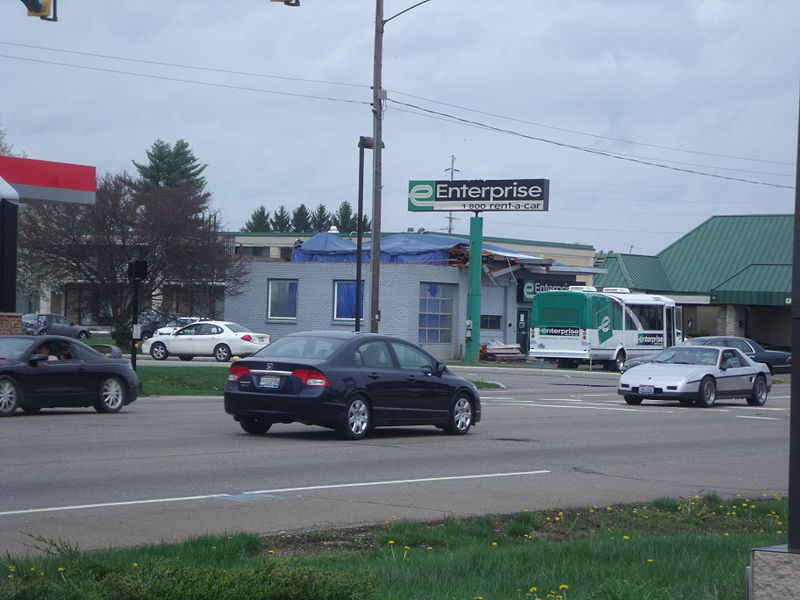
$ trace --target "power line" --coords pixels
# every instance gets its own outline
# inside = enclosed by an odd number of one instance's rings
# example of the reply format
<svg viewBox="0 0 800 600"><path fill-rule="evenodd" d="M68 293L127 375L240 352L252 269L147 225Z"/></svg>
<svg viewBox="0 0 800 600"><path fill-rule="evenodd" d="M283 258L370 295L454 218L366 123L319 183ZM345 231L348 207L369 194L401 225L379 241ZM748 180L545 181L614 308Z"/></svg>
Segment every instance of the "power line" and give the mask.
<svg viewBox="0 0 800 600"><path fill-rule="evenodd" d="M484 111L414 95L395 90L386 90L392 93L436 104L470 112L543 128L610 141L659 149L713 157L757 162L788 166L794 166L793 163L714 153L647 143L590 133L577 130L559 127L521 119Z"/></svg>
<svg viewBox="0 0 800 600"><path fill-rule="evenodd" d="M294 93L227 84L209 82L157 75L139 73L106 68L72 64L33 58L12 56L0 54L0 58L5 58L30 62L62 66L80 69L104 72L146 78L213 87L285 96L364 105L370 105L370 102L364 101L307 94Z"/></svg>
<svg viewBox="0 0 800 600"><path fill-rule="evenodd" d="M369 89L370 85L302 78L259 73L238 71L227 69L199 66L143 59L124 57L81 51L69 50L19 43L9 42L0 40L0 44L11 46L83 56L161 66L235 75L264 78L297 82L365 88Z"/></svg>
<svg viewBox="0 0 800 600"><path fill-rule="evenodd" d="M527 134L471 120L396 100L388 99L388 102L417 110L437 118L471 126L478 128L507 134L544 143L597 155L675 171L688 173L697 175L772 187L788 189L794 189L793 186L784 185L767 182L732 177L724 175L677 167L653 161L615 153L576 145Z"/></svg>
<svg viewBox="0 0 800 600"><path fill-rule="evenodd" d="M365 88L370 89L370 85L346 82L323 80L276 75L201 66L125 57L104 54L4 41L0 40L0 44L17 47L105 59L179 68L242 76L264 78L295 82ZM436 100L395 90L388 90L392 93L436 104L483 115L548 129L605 140L658 149L713 157L788 166L795 166L791 163L693 150L662 145L639 142L622 138L607 136L544 124ZM241 88L252 91L262 91L248 88ZM142 77L148 76L143 74L133 74ZM75 65L64 65L80 68ZM4 56L8 58L23 58ZM128 73L117 71L110 71L120 73ZM186 81L193 84L198 82Z"/></svg>

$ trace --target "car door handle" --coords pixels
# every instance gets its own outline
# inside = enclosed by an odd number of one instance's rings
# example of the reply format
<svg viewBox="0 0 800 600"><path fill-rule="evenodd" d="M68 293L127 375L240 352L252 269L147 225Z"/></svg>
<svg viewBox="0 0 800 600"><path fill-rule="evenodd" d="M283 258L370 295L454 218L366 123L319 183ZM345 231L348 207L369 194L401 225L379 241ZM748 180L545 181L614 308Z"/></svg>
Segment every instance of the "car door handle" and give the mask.
<svg viewBox="0 0 800 600"><path fill-rule="evenodd" d="M377 379L380 377L378 373L373 371L367 376L372 379Z"/></svg>

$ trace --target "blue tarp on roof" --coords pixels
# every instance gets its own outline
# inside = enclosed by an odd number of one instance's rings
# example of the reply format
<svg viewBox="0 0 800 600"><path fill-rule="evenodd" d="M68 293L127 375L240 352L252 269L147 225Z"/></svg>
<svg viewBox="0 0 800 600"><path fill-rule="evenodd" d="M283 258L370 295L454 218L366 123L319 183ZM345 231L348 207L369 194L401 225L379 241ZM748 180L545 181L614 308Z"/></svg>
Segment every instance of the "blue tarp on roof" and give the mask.
<svg viewBox="0 0 800 600"><path fill-rule="evenodd" d="M469 239L453 236L430 234L409 233L388 235L381 239L381 262L402 263L450 264L452 248L461 247L468 248L470 244ZM291 260L295 262L356 262L356 244L331 233L322 232L305 241L296 245ZM553 259L545 259L510 250L497 245L484 243L482 247L485 253L518 263L542 265L551 265ZM362 261L366 262L370 260L371 250L371 240L362 245Z"/></svg>
<svg viewBox="0 0 800 600"><path fill-rule="evenodd" d="M381 241L381 262L408 263L421 263L448 264L450 257L450 251L457 246L469 246L468 240L449 236L412 233L414 234L399 234L383 237ZM371 249L371 243L364 244L366 248Z"/></svg>
<svg viewBox="0 0 800 600"><path fill-rule="evenodd" d="M291 258L291 262L356 262L357 245L334 234L322 232L305 241L295 245ZM367 261L370 255L364 252L362 247L362 261Z"/></svg>

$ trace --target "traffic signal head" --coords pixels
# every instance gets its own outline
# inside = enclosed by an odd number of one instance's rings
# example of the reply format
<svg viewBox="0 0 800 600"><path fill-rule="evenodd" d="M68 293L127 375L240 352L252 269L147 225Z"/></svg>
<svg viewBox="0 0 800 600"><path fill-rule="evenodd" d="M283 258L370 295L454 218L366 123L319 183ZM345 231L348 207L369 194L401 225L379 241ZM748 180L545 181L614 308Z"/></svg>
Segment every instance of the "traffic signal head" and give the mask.
<svg viewBox="0 0 800 600"><path fill-rule="evenodd" d="M21 0L28 10L28 15L42 17L46 18L51 16L52 8L52 0Z"/></svg>

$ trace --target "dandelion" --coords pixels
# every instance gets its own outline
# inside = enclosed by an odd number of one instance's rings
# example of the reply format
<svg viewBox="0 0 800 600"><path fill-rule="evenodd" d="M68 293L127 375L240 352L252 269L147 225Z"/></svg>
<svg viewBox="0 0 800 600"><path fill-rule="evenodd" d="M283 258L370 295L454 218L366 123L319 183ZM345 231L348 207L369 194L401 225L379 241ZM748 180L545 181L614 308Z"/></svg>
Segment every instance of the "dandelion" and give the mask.
<svg viewBox="0 0 800 600"><path fill-rule="evenodd" d="M133 561L132 566L135 568L139 567L139 563L138 562L134 562Z"/></svg>
<svg viewBox="0 0 800 600"><path fill-rule="evenodd" d="M626 535L624 535L622 539L627 541L631 539L630 536Z"/></svg>
<svg viewBox="0 0 800 600"><path fill-rule="evenodd" d="M63 567L58 567L58 572L64 572L65 570L65 568Z"/></svg>
<svg viewBox="0 0 800 600"><path fill-rule="evenodd" d="M492 547L496 547L498 546L498 542L494 541L492 541L491 544Z"/></svg>
<svg viewBox="0 0 800 600"><path fill-rule="evenodd" d="M645 561L650 564L654 563L654 559L650 558L649 558Z"/></svg>
<svg viewBox="0 0 800 600"><path fill-rule="evenodd" d="M559 586L559 590L565 590L569 589L569 586L565 584L563 584Z"/></svg>

